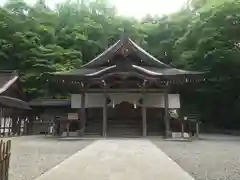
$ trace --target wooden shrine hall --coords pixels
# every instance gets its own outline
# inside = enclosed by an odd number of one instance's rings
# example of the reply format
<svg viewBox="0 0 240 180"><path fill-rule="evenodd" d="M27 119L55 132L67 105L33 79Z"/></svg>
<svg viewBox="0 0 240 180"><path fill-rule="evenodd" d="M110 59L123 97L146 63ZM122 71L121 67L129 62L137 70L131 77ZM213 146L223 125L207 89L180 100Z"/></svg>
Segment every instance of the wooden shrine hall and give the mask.
<svg viewBox="0 0 240 180"><path fill-rule="evenodd" d="M165 64L151 55L140 47L128 37L124 36L121 39L95 58L80 68L72 70L68 72L58 72L54 73L52 78L60 87L65 89L71 93L71 108L76 110L78 114L78 135L91 134L98 134L105 137L119 135L119 136L130 135L144 136L153 135L162 135L171 136L170 110L179 110L181 105L180 100L179 89L186 84L195 84L204 81L203 77L203 73L183 70L174 68L169 65Z"/></svg>

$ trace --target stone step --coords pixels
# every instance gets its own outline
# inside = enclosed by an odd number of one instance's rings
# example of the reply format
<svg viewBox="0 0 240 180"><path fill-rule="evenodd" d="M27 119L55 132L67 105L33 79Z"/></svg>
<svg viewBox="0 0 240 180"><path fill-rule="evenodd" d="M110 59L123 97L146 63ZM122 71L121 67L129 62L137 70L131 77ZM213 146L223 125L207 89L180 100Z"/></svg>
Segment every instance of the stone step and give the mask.
<svg viewBox="0 0 240 180"><path fill-rule="evenodd" d="M134 136L140 136L143 134L140 132L107 132L107 135L110 136L129 136L127 137Z"/></svg>

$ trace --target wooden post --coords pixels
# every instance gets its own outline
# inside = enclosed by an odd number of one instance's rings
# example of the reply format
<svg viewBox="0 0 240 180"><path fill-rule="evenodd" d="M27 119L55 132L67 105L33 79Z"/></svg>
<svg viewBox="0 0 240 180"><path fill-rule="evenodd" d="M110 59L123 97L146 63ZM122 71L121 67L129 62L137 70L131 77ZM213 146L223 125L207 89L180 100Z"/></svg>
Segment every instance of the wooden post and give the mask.
<svg viewBox="0 0 240 180"><path fill-rule="evenodd" d="M1 112L0 113L0 117L2 132L3 136L5 136L5 123L6 125L5 117L3 117L3 108L1 108L0 110Z"/></svg>
<svg viewBox="0 0 240 180"><path fill-rule="evenodd" d="M81 95L81 106L80 121L80 126L81 132L80 130L80 135L84 135L86 122L86 116L85 105L86 95L85 97L85 92L83 91Z"/></svg>
<svg viewBox="0 0 240 180"><path fill-rule="evenodd" d="M16 133L16 121L17 121L15 116L13 116L11 117L12 121L12 135L15 135Z"/></svg>
<svg viewBox="0 0 240 180"><path fill-rule="evenodd" d="M21 133L21 117L18 117L17 122L17 135L19 135L20 137Z"/></svg>
<svg viewBox="0 0 240 180"><path fill-rule="evenodd" d="M70 120L68 120L66 128L67 132L67 137L69 137L69 130L70 124Z"/></svg>
<svg viewBox="0 0 240 180"><path fill-rule="evenodd" d="M102 135L103 137L107 137L107 102L108 104L107 100L107 96L105 91L104 101L103 112L103 125L102 129L103 127L102 131Z"/></svg>
<svg viewBox="0 0 240 180"><path fill-rule="evenodd" d="M30 116L27 117L26 128L26 134L29 135L30 135L30 120L31 122Z"/></svg>
<svg viewBox="0 0 240 180"><path fill-rule="evenodd" d="M145 94L144 90L143 89L142 98L142 136L145 137L147 136L147 110L144 102Z"/></svg>
<svg viewBox="0 0 240 180"><path fill-rule="evenodd" d="M184 122L185 121L181 120L181 135L183 139L184 137Z"/></svg>
<svg viewBox="0 0 240 180"><path fill-rule="evenodd" d="M23 124L24 128L23 126L23 135L26 135L27 133L27 128L26 127L27 125L26 116L23 120L24 123Z"/></svg>
<svg viewBox="0 0 240 180"><path fill-rule="evenodd" d="M8 179L9 167L11 151L11 141L9 140L5 142L2 140L0 140L0 179L3 180L8 180L9 178Z"/></svg>
<svg viewBox="0 0 240 180"><path fill-rule="evenodd" d="M7 117L7 118L7 135L10 136L11 132L10 133L11 121L9 117Z"/></svg>
<svg viewBox="0 0 240 180"><path fill-rule="evenodd" d="M0 138L2 135L2 120L0 116Z"/></svg>
<svg viewBox="0 0 240 180"><path fill-rule="evenodd" d="M6 134L6 117L2 117L4 122L3 133L4 137Z"/></svg>
<svg viewBox="0 0 240 180"><path fill-rule="evenodd" d="M164 111L165 109L164 114L165 130L165 134L166 138L167 138L171 137L170 124L169 108L169 101L167 88L164 93L164 103L165 107Z"/></svg>
<svg viewBox="0 0 240 180"><path fill-rule="evenodd" d="M200 122L196 121L196 138L199 138L199 123Z"/></svg>
<svg viewBox="0 0 240 180"><path fill-rule="evenodd" d="M189 139L190 138L191 140L192 136L192 129L191 122L188 118L188 122L187 120L188 124Z"/></svg>
<svg viewBox="0 0 240 180"><path fill-rule="evenodd" d="M146 137L147 135L147 110L144 104L142 104L142 125L143 129L142 134L143 132L143 137Z"/></svg>

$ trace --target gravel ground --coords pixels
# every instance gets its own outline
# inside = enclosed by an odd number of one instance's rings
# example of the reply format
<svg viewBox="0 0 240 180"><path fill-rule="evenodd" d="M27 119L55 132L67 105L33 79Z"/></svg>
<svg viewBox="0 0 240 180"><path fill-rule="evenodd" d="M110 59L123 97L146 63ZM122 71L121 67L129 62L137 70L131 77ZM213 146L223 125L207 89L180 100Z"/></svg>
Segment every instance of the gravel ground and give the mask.
<svg viewBox="0 0 240 180"><path fill-rule="evenodd" d="M219 135L202 135L201 140L190 142L164 141L165 140L154 139L151 141L155 144L177 163L197 180L240 180L240 137L235 136Z"/></svg>
<svg viewBox="0 0 240 180"><path fill-rule="evenodd" d="M197 180L240 180L240 137L236 136L218 135L202 135L201 140L190 142L165 141L157 137L151 140L155 144ZM39 176L83 148L93 142L93 140L70 139L66 140L62 139L51 138L43 136L30 136L26 137L20 137L12 138L12 153L10 167L10 180L32 180Z"/></svg>
<svg viewBox="0 0 240 180"><path fill-rule="evenodd" d="M29 136L27 137L16 137L12 138L12 153L10 163L10 180L32 180L39 176L75 153L90 144L94 140L67 139L69 140L53 138L42 136Z"/></svg>

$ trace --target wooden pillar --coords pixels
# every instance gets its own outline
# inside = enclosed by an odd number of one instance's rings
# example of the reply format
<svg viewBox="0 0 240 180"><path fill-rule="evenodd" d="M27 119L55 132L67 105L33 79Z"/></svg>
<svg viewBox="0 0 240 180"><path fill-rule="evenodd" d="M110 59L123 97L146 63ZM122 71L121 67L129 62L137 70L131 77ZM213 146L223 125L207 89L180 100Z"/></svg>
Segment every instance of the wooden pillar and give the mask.
<svg viewBox="0 0 240 180"><path fill-rule="evenodd" d="M26 135L27 135L27 118L25 116L24 121L23 134Z"/></svg>
<svg viewBox="0 0 240 180"><path fill-rule="evenodd" d="M1 131L2 133L2 120L0 116L0 138L2 135Z"/></svg>
<svg viewBox="0 0 240 180"><path fill-rule="evenodd" d="M1 117L1 122L3 126L2 128L3 136L5 136L6 126L6 118L5 118L3 113L4 109L2 107L1 110L1 115L0 119ZM2 121L3 121L3 122L2 123Z"/></svg>
<svg viewBox="0 0 240 180"><path fill-rule="evenodd" d="M146 108L144 100L145 100L145 93L143 89L142 98L142 103L141 101L142 105L142 136L145 137L147 136L147 108Z"/></svg>
<svg viewBox="0 0 240 180"><path fill-rule="evenodd" d="M18 117L17 120L17 135L21 135L21 117Z"/></svg>
<svg viewBox="0 0 240 180"><path fill-rule="evenodd" d="M181 135L183 139L184 137L184 122L185 121L181 120Z"/></svg>
<svg viewBox="0 0 240 180"><path fill-rule="evenodd" d="M146 137L147 135L147 110L145 105L143 103L142 108L142 126L143 130L142 128L142 133L143 137Z"/></svg>
<svg viewBox="0 0 240 180"><path fill-rule="evenodd" d="M10 117L12 118L12 134L15 135L16 133L16 122L17 124L16 120L17 121L15 116Z"/></svg>
<svg viewBox="0 0 240 180"><path fill-rule="evenodd" d="M84 135L86 122L86 115L85 104L86 96L84 90L81 95L81 103L80 118L80 130L81 128L80 133L80 135Z"/></svg>
<svg viewBox="0 0 240 180"><path fill-rule="evenodd" d="M11 136L12 130L12 120L9 116L8 120L9 119L8 133L8 136Z"/></svg>
<svg viewBox="0 0 240 180"><path fill-rule="evenodd" d="M102 126L103 124L102 129L102 135L103 137L107 137L107 102L108 104L107 99L107 95L105 91L104 101L103 112L103 122Z"/></svg>
<svg viewBox="0 0 240 180"><path fill-rule="evenodd" d="M35 118L34 117L31 113L31 115L29 115L28 120L28 135L32 134L33 132L33 123L34 119L37 119Z"/></svg>
<svg viewBox="0 0 240 180"><path fill-rule="evenodd" d="M164 106L165 104L164 114L165 130L165 135L167 138L171 137L170 125L170 121L169 108L169 103L168 92L166 89L164 92Z"/></svg>
<svg viewBox="0 0 240 180"><path fill-rule="evenodd" d="M196 138L199 138L199 123L200 122L196 121Z"/></svg>
<svg viewBox="0 0 240 180"><path fill-rule="evenodd" d="M6 128L7 130L6 125L6 117L2 117L3 119L3 135L6 136Z"/></svg>
<svg viewBox="0 0 240 180"><path fill-rule="evenodd" d="M66 126L67 133L67 137L69 137L69 130L70 124L70 120L68 120Z"/></svg>

